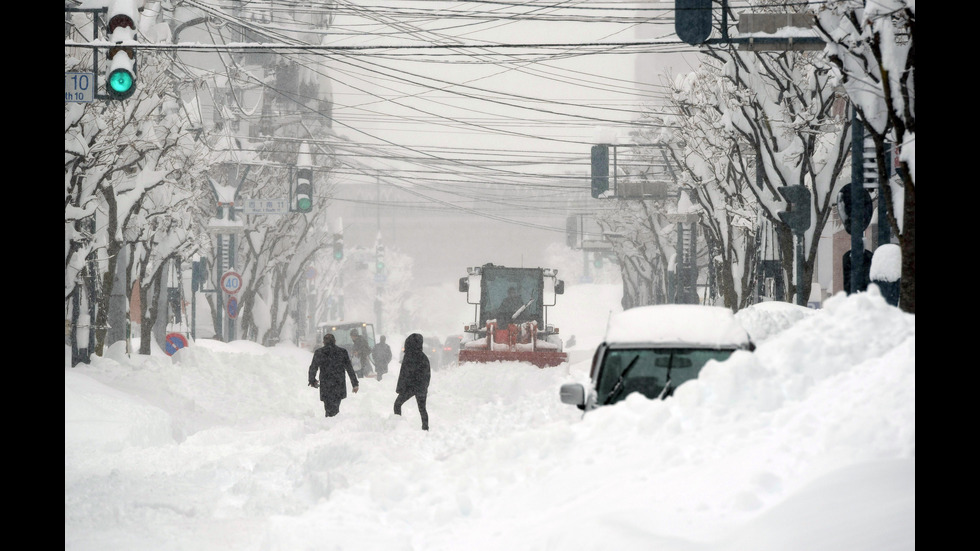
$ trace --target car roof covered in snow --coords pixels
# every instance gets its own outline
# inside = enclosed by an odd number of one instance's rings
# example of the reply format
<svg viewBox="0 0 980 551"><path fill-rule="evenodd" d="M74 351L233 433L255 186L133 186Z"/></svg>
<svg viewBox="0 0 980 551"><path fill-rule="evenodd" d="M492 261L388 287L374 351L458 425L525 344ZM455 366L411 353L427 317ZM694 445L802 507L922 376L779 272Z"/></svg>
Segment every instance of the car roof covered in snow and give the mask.
<svg viewBox="0 0 980 551"><path fill-rule="evenodd" d="M683 345L716 348L750 348L752 343L748 333L728 308L710 306L677 304L636 307L614 315L610 320L605 342L610 345L644 344Z"/></svg>

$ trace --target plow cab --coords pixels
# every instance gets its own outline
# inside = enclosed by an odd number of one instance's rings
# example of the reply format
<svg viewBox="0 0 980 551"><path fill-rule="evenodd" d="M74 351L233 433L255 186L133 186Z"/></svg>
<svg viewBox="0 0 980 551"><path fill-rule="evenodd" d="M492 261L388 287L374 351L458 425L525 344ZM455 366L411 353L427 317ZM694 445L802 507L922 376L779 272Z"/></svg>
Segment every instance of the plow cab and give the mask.
<svg viewBox="0 0 980 551"><path fill-rule="evenodd" d="M567 354L563 352L558 328L548 323L547 308L556 304L556 295L563 294L564 282L557 279L557 270L541 268L511 268L487 264L480 267L468 268L468 275L459 280L459 290L467 294L467 302L475 306L474 322L464 327L467 336L459 350L459 363L483 363L499 361L518 361L531 363L539 367L557 366L567 361Z"/></svg>

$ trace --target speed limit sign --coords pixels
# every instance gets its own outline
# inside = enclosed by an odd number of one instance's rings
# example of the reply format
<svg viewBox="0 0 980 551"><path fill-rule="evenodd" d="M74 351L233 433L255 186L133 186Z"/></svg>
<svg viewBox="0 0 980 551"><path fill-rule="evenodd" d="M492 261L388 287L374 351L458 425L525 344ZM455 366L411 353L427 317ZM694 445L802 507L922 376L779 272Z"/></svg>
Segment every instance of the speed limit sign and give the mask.
<svg viewBox="0 0 980 551"><path fill-rule="evenodd" d="M227 293L233 295L237 293L242 286L242 280L239 273L232 271L228 271L223 274L220 283L221 288Z"/></svg>

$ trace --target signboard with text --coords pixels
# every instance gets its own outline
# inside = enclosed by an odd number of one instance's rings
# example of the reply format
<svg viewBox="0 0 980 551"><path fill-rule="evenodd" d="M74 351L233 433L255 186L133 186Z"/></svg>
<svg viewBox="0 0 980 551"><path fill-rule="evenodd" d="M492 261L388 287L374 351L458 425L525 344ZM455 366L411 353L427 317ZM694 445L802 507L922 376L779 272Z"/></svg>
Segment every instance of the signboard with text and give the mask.
<svg viewBox="0 0 980 551"><path fill-rule="evenodd" d="M242 208L243 213L247 215L279 215L289 213L289 204L287 199L245 199Z"/></svg>
<svg viewBox="0 0 980 551"><path fill-rule="evenodd" d="M93 73L81 73L65 72L65 102L81 102L86 103L94 101L96 82Z"/></svg>

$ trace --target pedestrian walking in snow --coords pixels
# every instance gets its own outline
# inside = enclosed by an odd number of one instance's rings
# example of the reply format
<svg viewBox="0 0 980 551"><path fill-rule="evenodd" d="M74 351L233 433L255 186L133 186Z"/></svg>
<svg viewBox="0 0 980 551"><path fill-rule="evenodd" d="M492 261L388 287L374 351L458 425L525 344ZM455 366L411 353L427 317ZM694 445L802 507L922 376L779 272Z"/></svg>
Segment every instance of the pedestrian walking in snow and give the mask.
<svg viewBox="0 0 980 551"><path fill-rule="evenodd" d="M406 338L403 357L396 387L397 396L393 406L395 415L401 415L401 407L407 400L414 396L417 402L421 418L423 430L429 430L428 419L426 404L427 393L431 375L430 364L423 351L423 337L417 333L413 333Z"/></svg>
<svg viewBox="0 0 980 551"><path fill-rule="evenodd" d="M386 343L386 337L382 335L379 339L379 342L372 351L371 357L373 361L378 381L382 381L382 376L388 372L388 366L392 358L392 353L390 347Z"/></svg>
<svg viewBox="0 0 980 551"><path fill-rule="evenodd" d="M349 376L354 394L358 392L358 380L353 368L348 352L344 349L336 345L336 337L328 332L323 338L323 346L315 351L308 371L308 385L314 388L319 388L320 400L324 403L325 417L332 417L338 414L341 401L347 397L346 381L344 377L345 372ZM319 382L316 380L319 373Z"/></svg>
<svg viewBox="0 0 980 551"><path fill-rule="evenodd" d="M359 335L357 329L351 329L349 334L352 342L352 353L357 366L355 370L358 376L363 377L369 376L373 372L370 358L371 352L371 348L364 337Z"/></svg>

